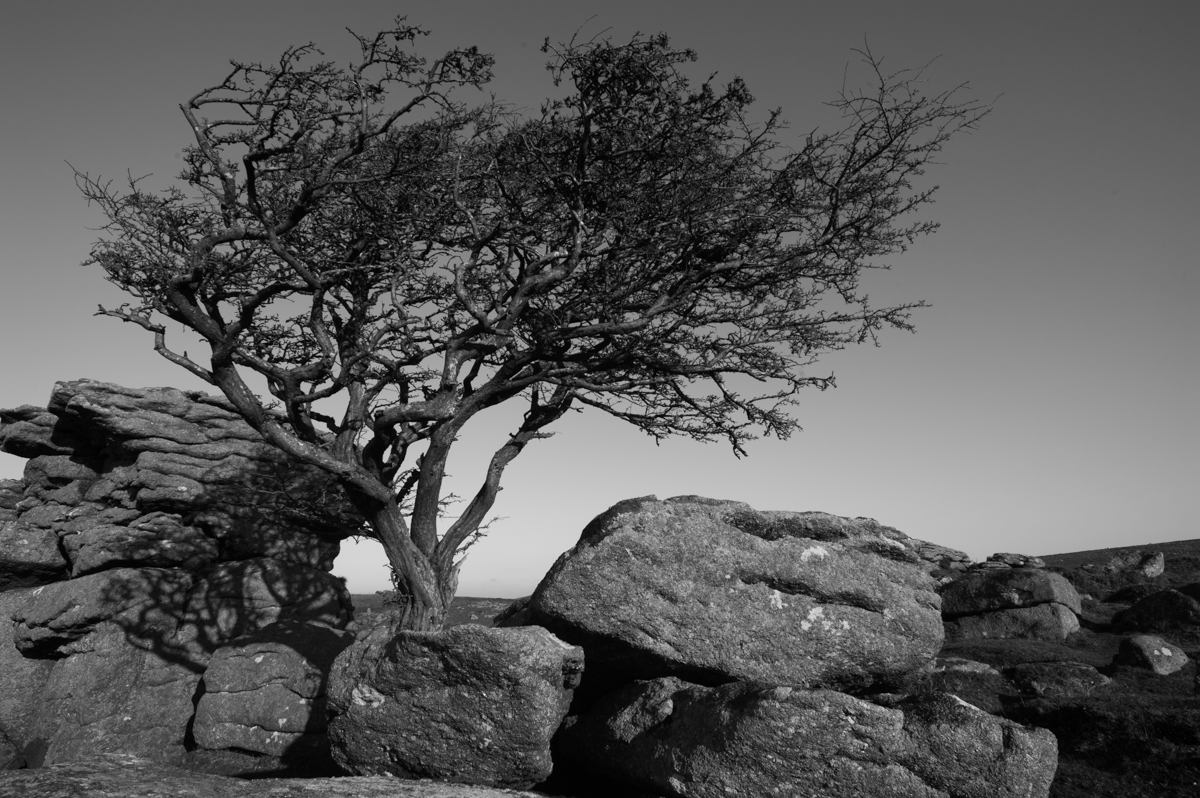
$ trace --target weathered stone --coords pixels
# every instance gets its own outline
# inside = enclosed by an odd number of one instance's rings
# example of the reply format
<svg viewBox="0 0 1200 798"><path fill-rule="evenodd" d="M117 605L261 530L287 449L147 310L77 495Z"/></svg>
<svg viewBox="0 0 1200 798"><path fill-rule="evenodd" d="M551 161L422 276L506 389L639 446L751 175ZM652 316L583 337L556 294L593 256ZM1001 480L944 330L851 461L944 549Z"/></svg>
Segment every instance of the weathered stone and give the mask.
<svg viewBox="0 0 1200 798"><path fill-rule="evenodd" d="M1096 691L1111 686L1112 680L1102 674L1093 666L1078 662L1056 661L1052 662L1023 663L1005 669L1004 674L1023 696L1041 698L1056 698L1091 695Z"/></svg>
<svg viewBox="0 0 1200 798"><path fill-rule="evenodd" d="M0 592L0 726L17 747L23 747L27 741L41 705L42 690L54 665L53 661L25 658L13 643L14 622L10 619L32 598L36 588L25 588Z"/></svg>
<svg viewBox="0 0 1200 798"><path fill-rule="evenodd" d="M1190 661L1183 650L1158 636L1150 635L1133 635L1122 640L1113 661L1114 665L1123 665L1151 670L1161 676L1167 676L1180 670Z"/></svg>
<svg viewBox="0 0 1200 798"><path fill-rule="evenodd" d="M439 632L400 632L393 636L385 623L342 653L333 665L328 694L331 717L328 731L335 759L349 772L362 775L392 774L408 778L426 777L491 786L530 787L545 780L551 773L550 741L567 711L583 662L583 653L540 628L497 629L467 624Z"/></svg>
<svg viewBox="0 0 1200 798"><path fill-rule="evenodd" d="M125 525L112 525L100 524L88 526L78 533L63 535L63 544L71 560L73 577L115 567L135 565L145 567L175 567L190 570L199 570L215 562L219 555L218 544L194 527L183 525L177 515L155 512L140 517Z"/></svg>
<svg viewBox="0 0 1200 798"><path fill-rule="evenodd" d="M230 642L216 651L204 675L204 690L197 707L193 730L197 744L209 749L236 748L281 757L299 753L308 758L322 758L334 770L326 734L326 684L334 658L355 640L351 633L313 624L286 622L273 624Z"/></svg>
<svg viewBox="0 0 1200 798"><path fill-rule="evenodd" d="M621 502L591 522L574 548L558 559L521 612L507 617L501 625L538 624L587 651L586 685L595 690L637 678L671 675L712 684L738 679L797 685L863 686L889 683L920 667L937 653L943 640L939 604L926 563L903 544L875 533L873 526L821 513L760 513L741 503L682 496L662 502L650 497Z"/></svg>
<svg viewBox="0 0 1200 798"><path fill-rule="evenodd" d="M257 778L250 780L208 774L166 765L151 759L122 753L100 755L32 770L21 770L0 774L0 795L16 798L64 798L78 796L102 796L106 798L275 798L545 798L538 793L428 781L406 781L388 777L291 778Z"/></svg>
<svg viewBox="0 0 1200 798"><path fill-rule="evenodd" d="M974 571L951 583L942 590L942 613L945 618L956 618L966 615L1028 607L1053 602L1065 606L1078 615L1082 611L1079 595L1069 581L1059 574L1036 568L1006 568L1006 569Z"/></svg>
<svg viewBox="0 0 1200 798"><path fill-rule="evenodd" d="M1152 594L1139 600L1130 607L1115 614L1112 619L1112 630L1117 633L1138 632L1162 632L1186 630L1191 631L1200 626L1200 601L1177 590L1167 589Z"/></svg>
<svg viewBox="0 0 1200 798"><path fill-rule="evenodd" d="M945 622L946 641L998 639L1029 639L1062 642L1070 635L1081 630L1078 615L1066 606L1056 603L1048 603L1033 606L957 617Z"/></svg>
<svg viewBox="0 0 1200 798"><path fill-rule="evenodd" d="M187 761L186 741L188 723L194 711L193 703L204 662L200 656L188 650L180 651L166 628L158 628L159 636L149 635L143 628L128 630L111 621L98 625L87 638L88 648L56 662L39 696L39 707L25 747L30 767L69 761L95 753L118 752L137 754L180 765Z"/></svg>
<svg viewBox="0 0 1200 798"><path fill-rule="evenodd" d="M27 408L0 412L0 446L30 458L23 489L28 506L14 510L25 524L50 528L60 535L83 532L76 521L114 507L136 510L134 518L157 514L176 515L200 561L208 559L206 538L220 545L222 559L245 559L266 556L328 571L341 541L361 527L361 521L331 477L320 470L296 464L266 442L236 414L224 399L171 389L128 389L91 380L57 383L47 411ZM146 556L145 565L174 565L162 550L146 552L143 534L112 529L128 521L109 522L89 530L87 544L103 556L93 557L76 574L136 561L122 555L129 549Z"/></svg>
<svg viewBox="0 0 1200 798"><path fill-rule="evenodd" d="M1105 572L1121 573L1148 578L1155 578L1162 575L1165 570L1165 559L1162 551L1133 551L1119 554L1113 557L1104 567Z"/></svg>
<svg viewBox="0 0 1200 798"><path fill-rule="evenodd" d="M0 479L0 523L15 520L17 504L24 498L24 484L23 480Z"/></svg>
<svg viewBox="0 0 1200 798"><path fill-rule="evenodd" d="M17 408L0 410L0 450L26 459L46 455L96 454L104 447L98 436L88 433L72 422L64 422L57 416L44 408L26 405Z"/></svg>
<svg viewBox="0 0 1200 798"><path fill-rule="evenodd" d="M196 747L190 731L203 673L213 653L234 638L289 619L335 627L347 624L351 605L343 582L327 573L341 540L362 524L328 474L293 463L263 440L221 399L169 389L134 390L90 381L57 384L48 407L0 411L0 448L30 458L23 480L0 482L0 587L53 578L59 580L33 589L0 592L0 683L15 693L0 699L0 727L30 766L66 761L99 752L126 751L194 768L235 772L307 764L246 750L252 746L213 750ZM263 694L242 699L237 709L275 712ZM264 690L286 689L280 681ZM221 701L215 690L209 708Z"/></svg>
<svg viewBox="0 0 1200 798"><path fill-rule="evenodd" d="M196 579L186 572L170 569L115 569L75 579L58 582L33 589L29 600L13 613L15 647L27 656L53 658L94 650L94 634L106 631L105 624L113 624L136 636L147 646L172 639L182 619L184 607Z"/></svg>
<svg viewBox="0 0 1200 798"><path fill-rule="evenodd" d="M50 530L30 526L18 521L0 520L0 591L39 585L63 579L68 575L67 564L60 551L58 537Z"/></svg>
<svg viewBox="0 0 1200 798"><path fill-rule="evenodd" d="M1045 568L1045 562L1040 558L1017 553L994 553L987 558L987 562L998 563L1014 568Z"/></svg>
<svg viewBox="0 0 1200 798"><path fill-rule="evenodd" d="M679 798L758 798L770 795L818 795L822 798L974 798L1047 796L1056 767L1057 746L1053 734L1002 720L944 693L912 699L880 697L878 704L833 691L739 683L703 688L671 677L635 683L604 698L586 716L569 718L556 741L556 755L566 767L583 769L591 779L610 778Z"/></svg>

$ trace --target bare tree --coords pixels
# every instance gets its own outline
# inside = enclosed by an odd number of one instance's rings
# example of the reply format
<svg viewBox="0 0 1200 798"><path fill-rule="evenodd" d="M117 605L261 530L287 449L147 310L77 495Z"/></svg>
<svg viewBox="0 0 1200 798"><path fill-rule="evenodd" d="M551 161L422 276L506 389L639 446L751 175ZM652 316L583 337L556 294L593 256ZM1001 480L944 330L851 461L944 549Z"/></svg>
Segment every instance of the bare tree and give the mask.
<svg viewBox="0 0 1200 798"><path fill-rule="evenodd" d="M401 20L375 37L358 36L362 59L350 69L307 63L314 46L292 47L275 64L235 64L226 79L180 106L194 134L179 187L152 194L132 179L124 189L77 172L80 189L107 215L108 227L89 258L135 301L100 312L151 330L158 353L219 388L253 427L288 455L335 475L386 550L411 629L438 629L454 594L461 557L493 506L507 465L567 411L591 406L653 435L728 441L736 454L757 434L785 437L798 425L786 412L799 388L832 386L832 377L803 375L821 353L870 340L885 326L910 329L908 312L922 303L874 308L860 288L860 275L937 225L910 219L934 191L910 185L953 134L974 127L988 109L950 93L923 94L919 72L885 73L869 54L862 54L876 81L870 92L841 94L833 103L846 122L836 133L813 132L788 147L778 111L755 122L746 113L753 99L742 82L690 84L682 70L696 55L672 48L665 35L544 46L559 97L528 118L493 101L472 109L449 98L451 88L485 84L493 61L474 49L456 50L429 64L408 51L423 31ZM492 457L482 484L452 524L441 515L447 459L463 427L481 411L507 401L524 402L524 420ZM198 332L211 349L207 365L167 346L165 319ZM260 374L273 398L257 395L245 379ZM336 414L321 410L334 398L345 406Z"/></svg>

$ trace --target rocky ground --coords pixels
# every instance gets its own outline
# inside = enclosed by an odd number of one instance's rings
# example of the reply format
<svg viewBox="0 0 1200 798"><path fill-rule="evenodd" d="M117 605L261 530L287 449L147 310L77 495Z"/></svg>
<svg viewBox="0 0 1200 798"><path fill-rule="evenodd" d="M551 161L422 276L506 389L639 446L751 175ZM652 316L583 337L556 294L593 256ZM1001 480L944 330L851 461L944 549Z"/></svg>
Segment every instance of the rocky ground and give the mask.
<svg viewBox="0 0 1200 798"><path fill-rule="evenodd" d="M1111 664L1126 634L1112 631L1112 617L1134 603L1127 598L1105 600L1130 582L1147 585L1143 590L1127 591L1128 596L1200 582L1200 539L1142 546L1067 553L1042 557L1049 569L1063 573L1081 589L1082 601L1081 630L1062 643L1025 640L965 641L946 643L940 659L960 658L992 666L998 673L957 674L912 685L916 690L952 689L961 697L996 714L1027 724L1052 729L1059 741L1059 763L1050 798L1194 798L1200 794L1200 695L1196 694L1200 657L1200 629L1162 633L1185 652L1192 662L1172 675L1159 676L1146 669ZM1136 578L1103 571L1103 566L1117 557L1142 551L1164 552L1164 574L1154 578ZM459 597L453 606L449 624L489 623L491 616L511 603L506 599ZM1097 685L1074 684L1051 666L1058 663L1083 663L1097 670L1111 681ZM379 595L354 595L356 615L380 611L384 598ZM1027 672L1046 665L1040 697ZM1058 690L1047 682L1067 685Z"/></svg>

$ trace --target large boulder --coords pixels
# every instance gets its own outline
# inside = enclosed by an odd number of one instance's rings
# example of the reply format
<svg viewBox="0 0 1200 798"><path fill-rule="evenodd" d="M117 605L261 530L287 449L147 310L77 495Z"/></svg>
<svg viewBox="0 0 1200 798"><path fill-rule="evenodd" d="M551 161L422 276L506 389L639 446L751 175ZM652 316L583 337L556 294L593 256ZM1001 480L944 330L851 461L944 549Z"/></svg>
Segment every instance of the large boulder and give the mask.
<svg viewBox="0 0 1200 798"><path fill-rule="evenodd" d="M961 616L945 622L945 635L948 642L975 640L1023 639L1062 642L1081 628L1079 617L1064 605L1054 602L1027 607Z"/></svg>
<svg viewBox="0 0 1200 798"><path fill-rule="evenodd" d="M1081 600L1075 588L1062 575L1037 567L1012 567L1007 561L1017 562L1021 555L995 555L985 564L993 566L972 571L947 585L941 591L943 616L946 620L945 630L946 640L1010 639L1015 638L1044 640L1061 642L1080 629Z"/></svg>
<svg viewBox="0 0 1200 798"><path fill-rule="evenodd" d="M1122 639L1118 651L1113 660L1113 664L1152 670L1156 675L1165 676L1170 675L1179 671L1188 664L1189 658L1182 649L1158 636L1139 634Z"/></svg>
<svg viewBox="0 0 1200 798"><path fill-rule="evenodd" d="M1193 634L1200 633L1200 600L1178 590L1168 589L1154 593L1139 600L1127 609L1116 613L1112 619L1112 629L1118 633L1143 632L1183 632Z"/></svg>
<svg viewBox="0 0 1200 798"><path fill-rule="evenodd" d="M523 608L500 620L501 625L538 624L587 651L585 683L593 693L638 678L673 675L708 685L743 679L804 686L863 687L894 682L931 660L944 641L938 601L928 564L908 545L880 533L878 523L817 513L759 512L745 504L692 497L659 500L649 497L619 503L589 523L576 546L560 557Z"/></svg>
<svg viewBox="0 0 1200 798"><path fill-rule="evenodd" d="M390 774L407 778L430 778L484 785L526 788L546 780L551 771L550 741L568 709L583 663L582 652L540 628L496 629L469 624L438 632L394 632L386 622L342 653L333 665L328 694L331 717L328 731L336 761L351 773L362 775Z"/></svg>
<svg viewBox="0 0 1200 798"><path fill-rule="evenodd" d="M333 660L355 640L351 633L326 626L292 621L272 624L228 643L217 650L204 673L202 694L197 706L193 732L197 744L211 750L236 749L260 753L298 764L308 771L336 772L326 734L326 687Z"/></svg>
<svg viewBox="0 0 1200 798"><path fill-rule="evenodd" d="M556 742L556 754L564 767L580 769L593 779L612 778L661 795L685 798L757 798L770 795L811 795L826 798L1045 798L1056 770L1057 745L1053 734L1002 720L945 693L915 699L881 698L878 704L833 691L739 683L707 688L665 678L635 683L605 697L588 714L569 718Z"/></svg>
<svg viewBox="0 0 1200 798"><path fill-rule="evenodd" d="M1080 597L1068 580L1059 574L1039 568L1004 567L971 572L947 585L942 591L942 615L947 618L1054 603L1062 605L1076 614L1081 612Z"/></svg>

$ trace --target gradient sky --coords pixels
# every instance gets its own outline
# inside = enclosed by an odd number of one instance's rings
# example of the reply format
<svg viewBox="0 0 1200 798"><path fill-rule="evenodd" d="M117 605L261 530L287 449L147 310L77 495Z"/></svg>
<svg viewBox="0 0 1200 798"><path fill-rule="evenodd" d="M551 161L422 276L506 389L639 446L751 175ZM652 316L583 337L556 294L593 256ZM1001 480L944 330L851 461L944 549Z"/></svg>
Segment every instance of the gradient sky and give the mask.
<svg viewBox="0 0 1200 798"><path fill-rule="evenodd" d="M120 179L128 170L165 186L180 169L179 151L190 139L178 103L224 77L228 59L272 60L288 45L312 40L343 64L353 51L344 27L374 33L400 12L433 31L420 50L433 58L449 47L475 44L497 56L495 94L530 110L551 90L539 44L609 30L614 40L661 31L700 54L697 75L743 76L762 110L780 106L798 134L830 121L827 108L863 41L892 68L919 66L940 55L927 74L934 90L970 81L972 96L996 105L978 132L953 141L926 177L942 189L925 215L943 226L865 282L876 303L925 299L933 306L916 314L917 334L886 333L882 347L840 352L822 362L838 379L838 389L802 396L797 413L805 429L787 441L757 441L740 461L723 445L654 441L608 417L588 412L565 419L554 438L534 443L508 468L492 534L473 550L461 575L461 595L526 595L592 517L623 497L695 494L746 501L760 509L817 510L876 519L916 537L965 550L977 560L997 550L1041 554L1200 537L1197 521L1200 369L1200 281L1194 239L1199 220L1200 157L1197 153L1200 4L1189 2L942 2L526 2L63 2L9 3L0 32L0 131L0 407L46 403L54 381L87 377L133 386L207 387L156 355L142 330L91 314L98 303L119 304L122 296L82 262L104 218L80 198L68 166ZM456 493L473 494L491 451L516 423L502 412L465 438L449 464ZM372 544L347 548L336 569L357 593L387 587L382 551ZM19 478L24 460L0 453L0 478Z"/></svg>

